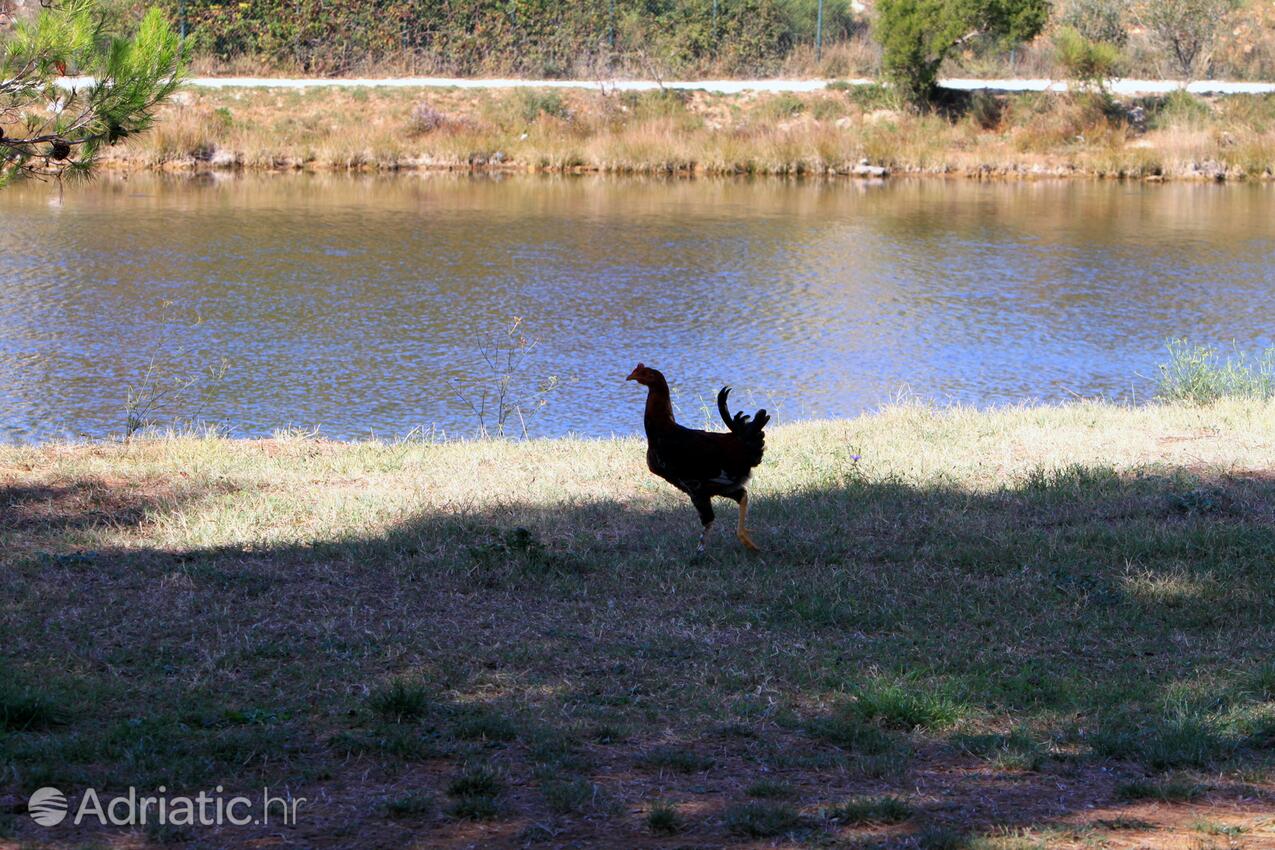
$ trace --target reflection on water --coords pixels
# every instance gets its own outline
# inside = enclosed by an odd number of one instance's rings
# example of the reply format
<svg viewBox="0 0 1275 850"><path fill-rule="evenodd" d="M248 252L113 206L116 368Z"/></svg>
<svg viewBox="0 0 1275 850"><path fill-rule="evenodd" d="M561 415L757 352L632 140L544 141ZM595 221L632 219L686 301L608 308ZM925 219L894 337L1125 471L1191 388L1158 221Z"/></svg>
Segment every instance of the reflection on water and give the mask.
<svg viewBox="0 0 1275 850"><path fill-rule="evenodd" d="M475 386L485 370L478 341L517 315L541 341L521 385L554 373L567 379L534 426L536 434L633 432L640 429L640 392L622 379L639 359L668 372L685 421L703 423L704 405L723 382L736 385L738 401L778 407L779 418L852 415L907 390L922 397L980 404L1099 395L1145 396L1167 337L1270 346L1275 315L1275 187L1064 182L985 184L931 180L888 183L455 177L386 179L286 177L201 182L140 178L69 188L59 203L56 189L33 183L0 191L0 440L119 432L127 387L139 380L162 333L165 300L187 323L165 343L163 356L180 372L229 358L226 376L194 411L242 436L317 425L330 437L401 434L418 425L469 434L475 423L452 385Z"/></svg>

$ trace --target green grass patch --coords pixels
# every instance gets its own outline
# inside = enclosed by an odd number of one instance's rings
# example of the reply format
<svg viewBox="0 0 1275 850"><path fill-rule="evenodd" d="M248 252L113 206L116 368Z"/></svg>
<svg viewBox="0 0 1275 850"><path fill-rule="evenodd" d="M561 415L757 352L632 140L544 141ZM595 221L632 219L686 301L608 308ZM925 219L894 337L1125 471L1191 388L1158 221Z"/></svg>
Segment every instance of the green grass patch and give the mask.
<svg viewBox="0 0 1275 850"><path fill-rule="evenodd" d="M368 705L374 715L385 721L396 723L406 723L421 719L429 712L431 705L428 690L420 684L402 679L397 679L387 685L379 687L369 694Z"/></svg>
<svg viewBox="0 0 1275 850"><path fill-rule="evenodd" d="M454 797L479 796L495 796L503 790L504 782L500 774L491 767L482 765L468 767L450 781L447 787L447 795Z"/></svg>
<svg viewBox="0 0 1275 850"><path fill-rule="evenodd" d="M432 796L420 794L411 794L389 800L385 803L386 813L393 818L425 817L433 814L436 808L436 801Z"/></svg>
<svg viewBox="0 0 1275 850"><path fill-rule="evenodd" d="M599 787L585 779L577 777L569 779L548 781L543 784L541 790L549 810L556 814L565 814L578 813L599 807L602 801L601 791Z"/></svg>
<svg viewBox="0 0 1275 850"><path fill-rule="evenodd" d="M453 818L469 820L491 820L501 815L499 797L503 792L505 783L502 776L492 767L485 765L470 765L448 783L446 791L451 800L445 812Z"/></svg>
<svg viewBox="0 0 1275 850"><path fill-rule="evenodd" d="M1149 723L1137 723L1133 718L1122 718L1109 721L1090 737L1089 742L1095 754L1107 758L1137 761L1154 770L1177 768L1206 768L1233 755L1239 744L1231 729L1215 714L1187 705L1180 705L1162 713Z"/></svg>
<svg viewBox="0 0 1275 850"><path fill-rule="evenodd" d="M662 801L658 801L652 805L647 814L645 820L648 830L658 835L672 835L681 832L685 827L684 819L676 807L669 803Z"/></svg>
<svg viewBox="0 0 1275 850"><path fill-rule="evenodd" d="M1191 829L1208 835L1235 837L1242 835L1249 831L1247 827L1237 824L1227 824L1207 819L1200 819L1191 823Z"/></svg>
<svg viewBox="0 0 1275 850"><path fill-rule="evenodd" d="M1167 343L1169 359L1159 366L1158 397L1165 401L1209 404L1225 398L1254 399L1266 400L1275 397L1275 346L1255 355L1237 349L1225 357L1215 346L1194 344L1179 339Z"/></svg>
<svg viewBox="0 0 1275 850"><path fill-rule="evenodd" d="M948 697L919 688L911 683L874 680L853 692L840 709L845 715L895 730L906 731L917 729L936 731L952 726L967 713L967 708Z"/></svg>
<svg viewBox="0 0 1275 850"><path fill-rule="evenodd" d="M64 723L70 713L52 701L32 692L11 687L0 686L4 688L0 692L0 729L16 732L42 730Z"/></svg>
<svg viewBox="0 0 1275 850"><path fill-rule="evenodd" d="M485 742L508 742L518 737L518 728L512 720L503 714L486 706L478 705L467 705L455 709L450 717L449 730L459 740Z"/></svg>
<svg viewBox="0 0 1275 850"><path fill-rule="evenodd" d="M1026 729L1017 729L1008 734L967 734L955 735L950 739L952 744L964 751L985 759L1000 769L1031 771L1039 770L1047 759L1048 750L1033 738Z"/></svg>
<svg viewBox="0 0 1275 850"><path fill-rule="evenodd" d="M1123 783L1116 788L1115 795L1118 800L1127 801L1150 800L1165 802L1189 802L1203 797L1209 790L1208 786L1185 776L1172 776L1164 779L1140 780Z"/></svg>
<svg viewBox="0 0 1275 850"><path fill-rule="evenodd" d="M745 792L748 797L759 799L788 799L795 796L796 791L790 784L774 780L760 780L753 783L746 788Z"/></svg>
<svg viewBox="0 0 1275 850"><path fill-rule="evenodd" d="M851 707L852 703L843 701L834 707L827 715L814 719L805 726L812 736L859 755L874 756L893 754L906 748L905 742L898 736L867 720Z"/></svg>
<svg viewBox="0 0 1275 850"><path fill-rule="evenodd" d="M842 823L849 825L901 823L911 817L912 810L905 800L896 796L864 797L852 798L828 811L829 816Z"/></svg>
<svg viewBox="0 0 1275 850"><path fill-rule="evenodd" d="M665 770L687 774L703 772L712 768L715 763L712 758L695 753L683 747L669 745L656 747L641 755L638 760L639 766L654 770Z"/></svg>
<svg viewBox="0 0 1275 850"><path fill-rule="evenodd" d="M916 846L922 850L973 850L974 839L967 834L948 827L938 826L929 826L917 833L915 837Z"/></svg>
<svg viewBox="0 0 1275 850"><path fill-rule="evenodd" d="M802 826L802 819L795 809L782 803L754 801L732 805L725 810L724 817L727 830L734 835L755 838L769 838L794 832Z"/></svg>

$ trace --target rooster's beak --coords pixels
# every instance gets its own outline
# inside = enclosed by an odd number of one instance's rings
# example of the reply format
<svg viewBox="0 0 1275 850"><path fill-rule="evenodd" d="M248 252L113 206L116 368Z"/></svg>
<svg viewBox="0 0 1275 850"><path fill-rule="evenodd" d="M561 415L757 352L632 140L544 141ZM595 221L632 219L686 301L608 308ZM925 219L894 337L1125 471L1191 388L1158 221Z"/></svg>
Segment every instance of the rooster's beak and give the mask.
<svg viewBox="0 0 1275 850"><path fill-rule="evenodd" d="M639 363L626 379L626 381L631 380L637 380L640 370L644 369L644 364Z"/></svg>

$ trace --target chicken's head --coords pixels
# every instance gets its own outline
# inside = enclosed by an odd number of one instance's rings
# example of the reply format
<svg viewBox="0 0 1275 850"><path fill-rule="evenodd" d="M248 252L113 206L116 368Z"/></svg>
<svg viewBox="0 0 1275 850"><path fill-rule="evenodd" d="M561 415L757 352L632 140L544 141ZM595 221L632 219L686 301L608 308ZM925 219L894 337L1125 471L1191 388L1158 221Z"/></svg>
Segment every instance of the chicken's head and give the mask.
<svg viewBox="0 0 1275 850"><path fill-rule="evenodd" d="M662 373L657 370L647 367L643 363L639 363L625 380L631 380L636 381L640 384L647 386L664 382L664 377Z"/></svg>

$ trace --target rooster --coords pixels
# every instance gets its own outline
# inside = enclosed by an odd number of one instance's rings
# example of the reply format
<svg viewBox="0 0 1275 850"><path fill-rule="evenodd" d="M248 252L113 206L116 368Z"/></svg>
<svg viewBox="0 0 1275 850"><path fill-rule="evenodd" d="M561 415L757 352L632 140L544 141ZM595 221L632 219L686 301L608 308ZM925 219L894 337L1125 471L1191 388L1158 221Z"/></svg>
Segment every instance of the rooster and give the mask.
<svg viewBox="0 0 1275 850"><path fill-rule="evenodd" d="M748 497L746 487L753 469L761 462L764 450L764 427L770 418L764 409L750 417L740 412L731 417L726 404L731 387L722 387L717 398L718 410L730 433L716 433L686 428L675 422L667 381L661 372L639 363L627 379L648 387L644 424L648 440L647 460L650 471L689 495L703 525L697 552L702 553L715 516L711 501L715 495L735 500L739 506L738 538L748 550L758 551L746 528Z"/></svg>

